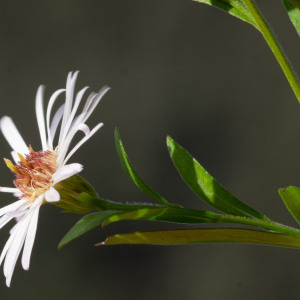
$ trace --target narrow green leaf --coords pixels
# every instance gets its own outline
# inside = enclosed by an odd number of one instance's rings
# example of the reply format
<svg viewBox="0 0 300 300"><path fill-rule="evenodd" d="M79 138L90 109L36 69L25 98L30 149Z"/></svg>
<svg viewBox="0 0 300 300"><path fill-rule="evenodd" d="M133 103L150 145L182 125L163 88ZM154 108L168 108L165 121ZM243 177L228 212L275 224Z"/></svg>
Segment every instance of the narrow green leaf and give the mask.
<svg viewBox="0 0 300 300"><path fill-rule="evenodd" d="M168 245L181 245L203 243L241 243L258 244L275 246L300 248L300 238L281 234L245 229L218 228L216 229L190 229L170 230L158 231L138 232L123 234L118 234L108 237L104 242L97 244L97 246L104 245L137 244Z"/></svg>
<svg viewBox="0 0 300 300"><path fill-rule="evenodd" d="M210 5L220 9L244 21L252 25L259 30L259 29L255 21L250 12L247 8L243 3L242 1L238 0L194 0L194 1Z"/></svg>
<svg viewBox="0 0 300 300"><path fill-rule="evenodd" d="M287 11L288 15L298 34L299 36L300 34L300 0L282 0L283 3Z"/></svg>
<svg viewBox="0 0 300 300"><path fill-rule="evenodd" d="M299 224L300 224L300 188L292 186L290 186L286 188L281 188L278 190L279 194L284 202L286 206L292 215Z"/></svg>
<svg viewBox="0 0 300 300"><path fill-rule="evenodd" d="M207 211L202 211L187 209L164 207L159 208L154 206L150 208L145 207L137 209L130 209L127 207L123 210L119 209L123 206L118 206L119 210L107 210L89 214L85 216L77 222L63 238L59 244L58 248L61 248L68 243L98 226L105 226L111 223L126 220L141 220L160 221L190 224L197 224L211 222L221 222L222 215Z"/></svg>
<svg viewBox="0 0 300 300"><path fill-rule="evenodd" d="M177 205L171 204L165 199L148 186L139 176L135 170L130 162L128 157L126 153L117 128L115 130L115 145L116 143L117 152L123 167L125 171L137 186L145 193L158 202L166 206L174 206L178 207Z"/></svg>
<svg viewBox="0 0 300 300"><path fill-rule="evenodd" d="M90 214L89 214L85 216L76 223L71 229L63 238L60 242L58 246L59 250L60 249L65 245L76 238L82 235L88 231L100 225L111 216L121 211L114 211L116 210L111 211L107 210L108 211L103 211Z"/></svg>
<svg viewBox="0 0 300 300"><path fill-rule="evenodd" d="M172 159L178 171L184 180L194 192L197 195L209 204L217 209L229 214L237 216L242 216L255 218L265 220L269 220L268 218L239 200L219 184L196 160L183 148L175 142L172 138L168 137L167 140L167 145Z"/></svg>
<svg viewBox="0 0 300 300"><path fill-rule="evenodd" d="M214 213L209 211L203 211L190 209L180 208L165 207L163 208L145 208L129 211L124 211L114 215L107 218L103 224L105 226L113 222L125 220L138 220L161 221L186 224L192 224L211 223L222 222L223 215ZM231 222L233 220L226 220L227 222Z"/></svg>

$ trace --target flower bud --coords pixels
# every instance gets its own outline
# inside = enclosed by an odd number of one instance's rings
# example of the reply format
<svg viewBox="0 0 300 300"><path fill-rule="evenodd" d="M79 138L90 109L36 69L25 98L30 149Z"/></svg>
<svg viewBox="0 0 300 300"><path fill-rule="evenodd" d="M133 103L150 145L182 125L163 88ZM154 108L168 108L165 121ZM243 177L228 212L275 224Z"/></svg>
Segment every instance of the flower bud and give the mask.
<svg viewBox="0 0 300 300"><path fill-rule="evenodd" d="M60 200L56 202L51 203L63 209L63 212L68 212L80 214L85 214L89 212L98 209L99 211L99 206L97 202L98 197L96 192L92 186L82 177L77 174L58 183L53 187L60 193Z"/></svg>

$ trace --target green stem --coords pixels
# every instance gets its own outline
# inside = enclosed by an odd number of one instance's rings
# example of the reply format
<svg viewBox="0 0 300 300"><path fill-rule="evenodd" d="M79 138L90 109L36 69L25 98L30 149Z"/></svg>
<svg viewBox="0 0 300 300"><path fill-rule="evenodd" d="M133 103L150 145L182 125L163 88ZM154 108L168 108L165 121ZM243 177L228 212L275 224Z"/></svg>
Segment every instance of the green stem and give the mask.
<svg viewBox="0 0 300 300"><path fill-rule="evenodd" d="M286 234L291 236L295 236L300 237L300 230L278 223L274 222L269 222L253 219L235 216L223 215L220 221L226 223L235 223L239 224L250 225L256 227L258 227L269 230L274 232Z"/></svg>
<svg viewBox="0 0 300 300"><path fill-rule="evenodd" d="M283 51L270 27L267 23L264 17L257 6L253 0L243 0L248 9L251 13L258 27L269 46L276 58L282 69L294 92L299 102L300 102L300 84L296 73L293 69L291 65Z"/></svg>
<svg viewBox="0 0 300 300"><path fill-rule="evenodd" d="M124 211L128 210L130 211L140 209L146 209L163 208L164 206L153 204L146 203L132 204L126 204L118 202L111 201L109 200L105 200L98 198L94 198L93 201L94 199L95 208L97 205L97 209L104 210L124 210Z"/></svg>

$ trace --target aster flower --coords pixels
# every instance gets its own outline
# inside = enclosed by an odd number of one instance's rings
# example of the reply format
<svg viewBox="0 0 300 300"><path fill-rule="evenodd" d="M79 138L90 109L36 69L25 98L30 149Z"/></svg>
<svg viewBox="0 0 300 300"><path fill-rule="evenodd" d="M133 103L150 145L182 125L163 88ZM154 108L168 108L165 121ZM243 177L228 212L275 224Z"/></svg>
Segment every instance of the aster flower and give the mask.
<svg viewBox="0 0 300 300"><path fill-rule="evenodd" d="M25 270L29 270L30 258L36 233L40 207L47 202L58 203L61 199L60 193L56 188L56 184L65 180L80 172L84 167L78 163L67 164L72 155L92 136L102 127L103 123L99 123L91 130L85 123L98 104L102 97L110 88L104 87L97 93L93 92L89 94L81 112L77 113L84 94L89 87L84 87L75 95L74 90L78 72L68 74L66 88L57 90L51 97L45 115L43 107L43 100L44 86L39 86L36 97L36 116L43 150L37 153L31 146L27 146L15 125L10 117L4 116L0 121L0 129L12 149L11 154L15 164L9 160L5 159L6 164L15 175L14 188L8 187L0 187L0 191L10 193L19 198L19 200L0 209L0 229L14 218L17 222L10 231L10 236L3 249L0 258L0 265L4 262L3 268L7 286L10 286L12 275L20 253L23 247L22 265ZM50 122L53 105L61 94L65 94L65 102L58 108ZM72 139L78 131L82 131L85 136L71 149ZM54 148L54 139L58 130L58 126L61 121L57 145Z"/></svg>

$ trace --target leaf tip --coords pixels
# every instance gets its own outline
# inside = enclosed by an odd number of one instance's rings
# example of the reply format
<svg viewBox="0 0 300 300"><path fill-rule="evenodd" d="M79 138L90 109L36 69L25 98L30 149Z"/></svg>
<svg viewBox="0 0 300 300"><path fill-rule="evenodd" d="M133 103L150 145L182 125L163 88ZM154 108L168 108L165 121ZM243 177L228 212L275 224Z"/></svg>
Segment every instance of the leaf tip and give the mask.
<svg viewBox="0 0 300 300"><path fill-rule="evenodd" d="M94 245L94 246L98 247L99 246L105 246L107 241L108 241L108 238L105 239L105 240Z"/></svg>
<svg viewBox="0 0 300 300"><path fill-rule="evenodd" d="M172 139L168 134L166 137L166 144L169 145L172 140Z"/></svg>
<svg viewBox="0 0 300 300"><path fill-rule="evenodd" d="M170 153L170 155L173 151L174 147L174 143L175 143L173 139L168 135L167 134L166 142L168 149Z"/></svg>
<svg viewBox="0 0 300 300"><path fill-rule="evenodd" d="M61 240L58 246L58 250L59 250L63 249L61 248L64 247L66 243L65 244L64 240L65 239Z"/></svg>
<svg viewBox="0 0 300 300"><path fill-rule="evenodd" d="M119 135L119 126L117 125L114 130L115 135Z"/></svg>

